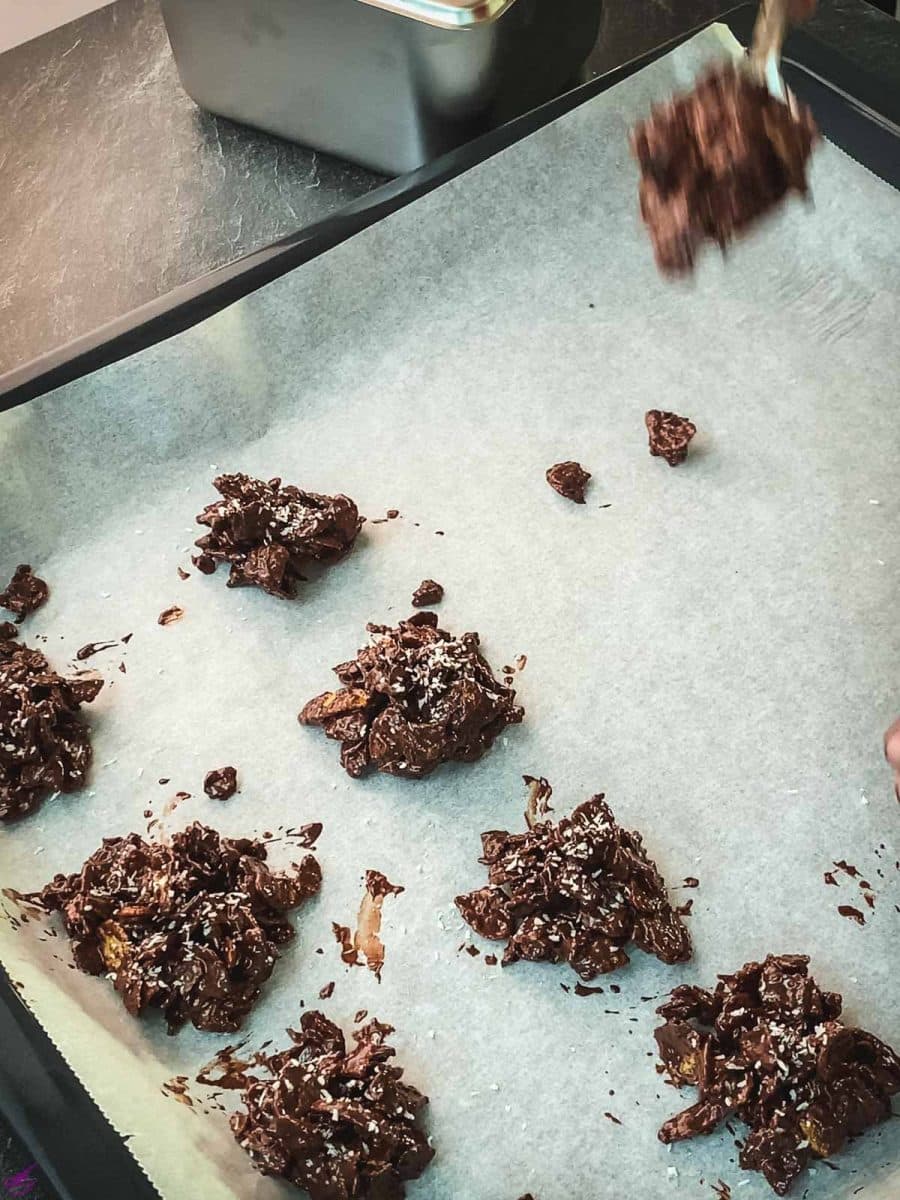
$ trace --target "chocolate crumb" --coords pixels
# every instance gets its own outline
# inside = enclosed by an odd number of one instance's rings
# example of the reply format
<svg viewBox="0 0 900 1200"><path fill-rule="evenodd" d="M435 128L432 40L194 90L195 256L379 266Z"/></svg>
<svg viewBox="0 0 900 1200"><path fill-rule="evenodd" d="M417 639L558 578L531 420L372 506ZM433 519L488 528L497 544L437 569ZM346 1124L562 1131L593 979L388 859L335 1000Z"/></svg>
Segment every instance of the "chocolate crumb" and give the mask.
<svg viewBox="0 0 900 1200"><path fill-rule="evenodd" d="M497 956L493 954L485 954L483 960L486 966L492 967L497 965L498 961Z"/></svg>
<svg viewBox="0 0 900 1200"><path fill-rule="evenodd" d="M419 608L436 605L443 599L444 591L442 585L431 579L424 579L413 593L411 602L413 607Z"/></svg>
<svg viewBox="0 0 900 1200"><path fill-rule="evenodd" d="M158 785L167 785L171 780L167 777L162 777L158 779Z"/></svg>
<svg viewBox="0 0 900 1200"><path fill-rule="evenodd" d="M632 151L641 169L640 212L652 238L657 265L667 275L692 271L697 253L705 241L715 241L721 249L779 204L792 192L807 195L806 167L819 133L809 109L791 97L788 104L772 96L765 84L751 77L748 71L728 63L708 70L691 91L675 96L664 105L654 107L649 118L636 127L631 136Z"/></svg>
<svg viewBox="0 0 900 1200"><path fill-rule="evenodd" d="M690 1084L699 1088L698 1101L665 1123L658 1134L664 1144L708 1133L728 1118L740 1119L751 1128L738 1157L742 1169L760 1171L778 1196L785 1195L812 1157L823 1160L839 1151L847 1141L891 1116L891 1096L900 1091L900 1060L889 1047L868 1032L841 1024L842 996L821 990L808 972L808 956L784 955L746 964L733 975L721 975L714 991L691 985L679 985L657 1010L666 1022L654 1032L664 1069L675 1086Z"/></svg>
<svg viewBox="0 0 900 1200"><path fill-rule="evenodd" d="M693 897L675 908L675 912L682 917L691 915L693 904Z"/></svg>
<svg viewBox="0 0 900 1200"><path fill-rule="evenodd" d="M834 873L831 871L824 871L824 880L827 885L838 886L838 883Z"/></svg>
<svg viewBox="0 0 900 1200"><path fill-rule="evenodd" d="M226 766L222 768L210 770L205 776L203 787L206 794L209 798L222 801L230 799L237 792L237 776L236 769L232 766Z"/></svg>
<svg viewBox="0 0 900 1200"><path fill-rule="evenodd" d="M300 847L310 849L314 847L323 830L322 822L310 822L296 829L290 828L285 831L285 836L291 839Z"/></svg>
<svg viewBox="0 0 900 1200"><path fill-rule="evenodd" d="M359 965L359 955L354 945L349 926L332 922L332 930L336 941L341 949L341 958L348 965L354 966Z"/></svg>
<svg viewBox="0 0 900 1200"><path fill-rule="evenodd" d="M122 637L120 640L123 644L127 645L133 637L133 632L130 633Z"/></svg>
<svg viewBox="0 0 900 1200"><path fill-rule="evenodd" d="M124 674L128 673L124 662L119 662L118 669L120 673Z"/></svg>
<svg viewBox="0 0 900 1200"><path fill-rule="evenodd" d="M367 1017L368 1013L367 1009L360 1009L355 1013L354 1018L354 1023L359 1023Z"/></svg>
<svg viewBox="0 0 900 1200"><path fill-rule="evenodd" d="M92 756L89 728L80 716L81 705L92 703L103 686L103 679L87 672L72 678L62 677L54 671L43 653L13 639L1 639L0 644L0 724L3 730L0 751L0 822L20 818L37 809L43 800L52 793L72 793L83 787Z"/></svg>
<svg viewBox="0 0 900 1200"><path fill-rule="evenodd" d="M480 952L478 948L472 944L467 944L465 948L467 954L471 957L476 957L480 956Z"/></svg>
<svg viewBox="0 0 900 1200"><path fill-rule="evenodd" d="M174 605L161 612L158 618L158 625L167 626L180 620L185 615L183 609L176 605Z"/></svg>
<svg viewBox="0 0 900 1200"><path fill-rule="evenodd" d="M575 994L581 997L597 994L604 994L604 988L599 986L589 986L578 982L574 987Z"/></svg>
<svg viewBox="0 0 900 1200"><path fill-rule="evenodd" d="M668 964L684 962L691 956L690 934L667 899L665 883L644 849L640 834L619 827L602 795L596 795L555 824L537 819L524 834L493 830L482 834L483 862L488 868L489 885L454 900L464 920L483 937L507 942L502 961L504 966L520 960L567 962L585 982L623 966L629 961L624 947L629 941Z"/></svg>
<svg viewBox="0 0 900 1200"><path fill-rule="evenodd" d="M21 622L45 603L49 595L49 588L45 581L36 576L29 564L20 564L15 570L9 584L0 594L0 606L16 614L17 624Z"/></svg>
<svg viewBox="0 0 900 1200"><path fill-rule="evenodd" d="M622 1125L622 1121L610 1112L604 1112L603 1115L609 1120L617 1125Z"/></svg>
<svg viewBox="0 0 900 1200"><path fill-rule="evenodd" d="M61 912L78 968L91 975L110 975L126 1009L134 1017L153 1007L161 1009L172 1034L189 1021L199 1030L228 1033L239 1028L255 1003L278 958L277 948L295 935L286 913L320 890L321 871L311 854L289 873L273 873L266 864L266 847L254 839L229 839L196 822L161 843L146 841L137 834L110 838L71 876L59 874L31 899L50 912Z"/></svg>
<svg viewBox="0 0 900 1200"><path fill-rule="evenodd" d="M80 661L84 661L88 659L99 652L109 649L119 644L117 640L109 640L111 641L89 643L81 647L76 653L75 658Z"/></svg>
<svg viewBox="0 0 900 1200"><path fill-rule="evenodd" d="M395 509L387 509L386 512L386 517L390 520L394 520L400 516L399 510Z"/></svg>
<svg viewBox="0 0 900 1200"><path fill-rule="evenodd" d="M423 610L395 627L369 624L370 644L357 652L356 658L333 668L343 687L337 691L323 693L306 704L299 716L300 723L321 726L329 737L342 742L341 763L351 777L359 777L372 767L384 773L412 778L425 778L440 764L455 761L472 762L484 755L505 727L522 721L524 712L515 702L515 691L499 682L479 650L479 636L469 632L457 638L437 626L437 614Z"/></svg>
<svg viewBox="0 0 900 1200"><path fill-rule="evenodd" d="M546 478L551 487L560 495L576 503L585 504L585 488L591 477L590 473L584 470L579 463L572 461L564 461L556 464L547 470Z"/></svg>
<svg viewBox="0 0 900 1200"><path fill-rule="evenodd" d="M363 522L353 501L343 495L325 496L283 484L277 477L266 482L240 473L219 475L212 483L222 498L207 506L195 519L211 531L195 542L201 553L191 559L203 574L213 574L219 562L230 564L228 587L255 586L279 598L293 598L305 564L313 560L329 563L339 560L351 550Z"/></svg>
<svg viewBox="0 0 900 1200"><path fill-rule="evenodd" d="M691 889L699 887L700 883L698 878L689 876L684 878L682 885L683 888Z"/></svg>
<svg viewBox="0 0 900 1200"><path fill-rule="evenodd" d="M865 925L865 918L862 912L858 909L849 905L839 905L836 910L844 917L851 919L861 926Z"/></svg>
<svg viewBox="0 0 900 1200"><path fill-rule="evenodd" d="M319 990L319 998L323 1000L329 999L333 994L335 987L335 981L330 981Z"/></svg>
<svg viewBox="0 0 900 1200"><path fill-rule="evenodd" d="M684 462L687 456L689 444L696 433L696 427L691 421L674 413L657 410L650 410L644 415L649 437L650 455L664 457L670 466L674 467Z"/></svg>
<svg viewBox="0 0 900 1200"><path fill-rule="evenodd" d="M303 1013L299 1030L287 1030L292 1046L273 1055L256 1054L255 1065L265 1071L264 1077L249 1077L241 1097L243 1108L229 1119L235 1137L261 1173L278 1177L306 1191L311 1200L334 1200L351 1196L359 1200L402 1200L406 1182L421 1177L434 1153L418 1121L428 1099L402 1079L403 1069L387 1065L396 1052L387 1042L393 1027L373 1020L353 1033L354 1048L348 1051L342 1031L318 1011Z"/></svg>
<svg viewBox="0 0 900 1200"><path fill-rule="evenodd" d="M726 1183L719 1179L716 1184L709 1184L712 1190L718 1198L718 1200L731 1200L732 1194L730 1187Z"/></svg>
<svg viewBox="0 0 900 1200"><path fill-rule="evenodd" d="M445 532L442 530L436 530L435 533L438 536L445 536Z"/></svg>
<svg viewBox="0 0 900 1200"><path fill-rule="evenodd" d="M190 573L183 569L182 567L178 566L177 569L177 573L179 577L182 581L186 580L190 577Z"/></svg>

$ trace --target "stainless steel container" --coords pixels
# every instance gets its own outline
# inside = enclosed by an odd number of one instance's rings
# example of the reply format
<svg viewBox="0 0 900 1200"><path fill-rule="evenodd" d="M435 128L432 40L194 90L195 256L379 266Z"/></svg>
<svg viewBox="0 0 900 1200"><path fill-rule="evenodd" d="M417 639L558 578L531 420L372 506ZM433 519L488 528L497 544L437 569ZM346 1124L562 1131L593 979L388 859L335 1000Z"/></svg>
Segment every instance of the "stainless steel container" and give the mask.
<svg viewBox="0 0 900 1200"><path fill-rule="evenodd" d="M603 0L161 0L164 18L183 85L200 107L390 174L403 173L550 98L575 80L598 35Z"/></svg>

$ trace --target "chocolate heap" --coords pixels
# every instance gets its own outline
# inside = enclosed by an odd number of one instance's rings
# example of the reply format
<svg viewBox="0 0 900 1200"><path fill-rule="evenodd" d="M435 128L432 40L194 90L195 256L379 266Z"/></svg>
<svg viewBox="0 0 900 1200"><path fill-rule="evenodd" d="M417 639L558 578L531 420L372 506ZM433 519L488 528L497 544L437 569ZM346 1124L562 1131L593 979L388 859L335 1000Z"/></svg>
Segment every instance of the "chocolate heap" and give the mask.
<svg viewBox="0 0 900 1200"><path fill-rule="evenodd" d="M198 569L207 574L214 572L219 561L230 563L229 587L253 585L282 598L293 597L305 563L311 560L335 561L350 551L363 522L353 501L344 495L328 496L303 491L293 486L282 486L279 477L264 482L242 474L225 474L212 481L223 498L208 506L195 520L211 530L195 543L202 552L192 558Z"/></svg>
<svg viewBox="0 0 900 1200"><path fill-rule="evenodd" d="M406 1195L405 1183L422 1175L434 1154L416 1120L428 1099L413 1087L402 1082L403 1069L386 1065L396 1051L385 1042L393 1027L372 1020L353 1034L356 1046L348 1052L342 1031L319 1012L313 1011L302 1015L299 1030L287 1030L294 1047L254 1060L268 1071L268 1078L246 1078L242 1098L246 1111L233 1114L230 1123L236 1139L263 1174L278 1176L307 1191L312 1200L399 1200Z"/></svg>
<svg viewBox="0 0 900 1200"><path fill-rule="evenodd" d="M68 679L57 674L41 652L13 641L16 631L13 625L4 621L0 627L0 821L16 819L34 810L48 794L55 792L74 792L83 786L92 755L89 730L79 715L80 705L93 702L103 685L102 679L92 676Z"/></svg>
<svg viewBox="0 0 900 1200"><path fill-rule="evenodd" d="M789 106L776 98L745 70L728 63L708 71L692 91L674 97L662 106L655 106L649 119L636 127L632 134L632 150L641 168L640 209L653 241L657 264L666 274L692 271L697 251L705 240L713 240L722 248L755 221L778 205L790 191L807 194L806 166L818 134L810 109L792 100Z"/></svg>
<svg viewBox="0 0 900 1200"><path fill-rule="evenodd" d="M644 850L640 834L619 827L602 794L587 801L557 823L534 820L526 832L490 831L482 834L483 856L480 861L488 867L489 886L456 898L455 904L466 922L480 935L495 940L508 940L502 961L506 965L518 960L568 962L584 981L617 969L629 961L624 947L631 940L641 949L670 964L686 961L692 953L688 931L668 900L665 883Z"/></svg>
<svg viewBox="0 0 900 1200"><path fill-rule="evenodd" d="M675 1086L690 1084L699 1088L699 1101L665 1123L658 1136L666 1143L708 1133L727 1118L740 1118L751 1128L740 1151L741 1168L760 1171L777 1194L784 1195L812 1157L828 1158L837 1153L849 1139L891 1116L891 1096L900 1091L900 1060L889 1047L870 1034L840 1023L841 995L821 991L807 970L808 956L785 955L746 964L734 975L723 975L713 992L694 986L678 986L658 1011L667 1021L655 1033L664 1067Z"/></svg>
<svg viewBox="0 0 900 1200"><path fill-rule="evenodd" d="M478 633L465 633L458 639L438 627L435 613L420 612L396 627L368 624L372 644L359 650L355 659L333 668L344 688L320 695L306 704L299 716L301 723L322 726L327 736L342 742L341 763L351 776L358 777L371 767L388 774L419 778L429 775L439 764L451 761L473 761L481 757L506 726L522 721L523 709L515 704L515 691L499 682L479 650Z"/></svg>
<svg viewBox="0 0 900 1200"><path fill-rule="evenodd" d="M189 1020L200 1030L228 1033L239 1029L272 972L279 945L291 940L295 932L285 913L319 890L322 875L316 859L308 854L291 874L272 872L265 863L267 850L259 840L223 838L214 830L196 822L164 843L147 842L138 834L106 839L75 875L58 875L31 899L51 911L60 911L72 943L76 966L89 974L110 974L129 1014L138 1015L151 1006L162 1009L171 1034Z"/></svg>
<svg viewBox="0 0 900 1200"><path fill-rule="evenodd" d="M20 564L16 569L10 582L0 594L0 606L17 615L17 621L20 622L46 602L49 595L48 585L33 573L29 564Z"/></svg>

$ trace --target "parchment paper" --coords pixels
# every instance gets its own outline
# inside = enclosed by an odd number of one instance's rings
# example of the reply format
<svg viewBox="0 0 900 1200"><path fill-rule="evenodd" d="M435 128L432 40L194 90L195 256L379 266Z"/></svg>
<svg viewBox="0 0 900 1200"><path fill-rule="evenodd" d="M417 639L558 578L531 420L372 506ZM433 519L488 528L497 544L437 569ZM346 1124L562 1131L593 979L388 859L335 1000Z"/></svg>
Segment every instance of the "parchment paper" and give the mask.
<svg viewBox="0 0 900 1200"><path fill-rule="evenodd" d="M2 882L24 890L78 867L104 836L144 828L142 813L182 789L192 793L171 823L202 819L235 836L321 819L324 882L246 1030L254 1042L275 1038L335 979L325 1011L348 1026L359 1007L392 1023L409 1079L429 1093L435 1164L408 1192L419 1200L571 1200L704 1196L720 1177L743 1199L770 1195L761 1178L742 1174L727 1132L668 1151L655 1138L662 1119L695 1097L664 1086L654 1071L655 1000L680 981L705 982L767 952L808 952L822 985L843 991L848 1017L897 1045L897 806L881 756L880 735L900 705L897 542L900 348L900 197L832 146L822 146L813 168L814 210L795 204L724 261L709 253L692 284L663 283L636 215L636 174L625 142L629 125L722 46L710 33L392 218L187 333L0 418L1 575L27 560L52 584L52 601L24 627L62 667L82 643L134 632L129 647L93 659L111 682L91 711L96 759L89 792L47 803L39 815L2 832ZM695 961L672 970L638 953L602 996L575 997L569 969L525 964L503 971L457 950L467 936L451 898L483 883L479 832L521 826L524 771L551 779L557 813L604 789L621 821L640 830L671 885L693 874ZM427 575L446 585L441 621L453 630L478 629L495 667L527 654L519 692L527 715L480 764L443 770L424 783L345 777L333 742L295 723L301 703L331 684L330 668L363 644L365 622L408 616L411 591ZM159 1093L163 1079L193 1072L229 1039L127 1018L108 984L67 969L65 942L0 924L0 954L31 1007L168 1200L268 1200L285 1192L253 1171L219 1115L192 1113ZM358 549L290 604L195 573L186 556L213 474L227 468L350 493L370 519L396 506L402 518L367 528ZM812 1197L897 1196L897 1122L890 1122L808 1180ZM407 891L385 903L383 981L341 965L329 922L353 922L365 868L378 868ZM684 467L649 458L642 415L655 405L692 416L700 432ZM837 915L838 902L864 907L854 882L827 888L822 874L837 857L856 863L878 894L864 929ZM571 456L595 473L585 508L568 505L545 484L545 468ZM235 764L242 793L224 805L202 796L205 770ZM162 629L155 617L173 602L187 610L183 621Z"/></svg>

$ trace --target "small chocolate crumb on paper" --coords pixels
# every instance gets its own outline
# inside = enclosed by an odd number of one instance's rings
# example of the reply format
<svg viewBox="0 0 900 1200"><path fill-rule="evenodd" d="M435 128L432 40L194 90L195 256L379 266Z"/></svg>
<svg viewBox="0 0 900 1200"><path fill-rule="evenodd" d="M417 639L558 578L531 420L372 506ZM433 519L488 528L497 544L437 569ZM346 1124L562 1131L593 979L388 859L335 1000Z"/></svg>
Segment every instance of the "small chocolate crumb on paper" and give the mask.
<svg viewBox="0 0 900 1200"><path fill-rule="evenodd" d="M354 1018L354 1023L357 1024L364 1020L368 1014L368 1010L364 1009L360 1009L355 1013Z"/></svg>
<svg viewBox="0 0 900 1200"><path fill-rule="evenodd" d="M622 1121L610 1112L606 1111L602 1114L609 1120L616 1125L622 1125Z"/></svg>
<svg viewBox="0 0 900 1200"><path fill-rule="evenodd" d="M392 520L397 519L400 515L399 510L393 508L386 511L386 515L387 519Z"/></svg>
<svg viewBox="0 0 900 1200"><path fill-rule="evenodd" d="M604 993L604 988L600 986L589 986L578 982L574 987L575 994L581 997Z"/></svg>
<svg viewBox="0 0 900 1200"><path fill-rule="evenodd" d="M435 1154L418 1122L428 1098L402 1079L403 1069L389 1064L396 1052L386 1041L394 1029L375 1020L352 1032L353 1048L348 1050L342 1031L319 1011L304 1012L298 1030L289 1029L290 1046L271 1055L255 1054L253 1066L265 1073L247 1079L241 1098L243 1108L230 1117L233 1134L261 1173L281 1178L306 1192L311 1200L338 1200L343 1197L359 1200L403 1200L406 1182L420 1177Z"/></svg>
<svg viewBox="0 0 900 1200"><path fill-rule="evenodd" d="M698 888L700 886L700 882L697 877L689 876L684 878L682 885L683 888L690 889Z"/></svg>
<svg viewBox="0 0 900 1200"><path fill-rule="evenodd" d="M319 990L319 998L323 1000L331 998L335 988L335 981L330 981Z"/></svg>
<svg viewBox="0 0 900 1200"><path fill-rule="evenodd" d="M664 1123L658 1135L665 1144L707 1134L729 1118L742 1120L751 1129L740 1150L740 1167L761 1172L776 1193L784 1196L811 1159L823 1160L839 1151L847 1141L891 1116L891 1097L900 1091L900 1058L873 1034L840 1023L842 996L821 990L809 973L807 955L771 955L762 962L749 962L733 974L720 975L715 990L680 984L657 1010L666 1022L654 1032L663 1068L677 1088L690 1084L699 1089L698 1101Z"/></svg>
<svg viewBox="0 0 900 1200"><path fill-rule="evenodd" d="M182 581L186 580L190 577L190 573L183 569L182 567L178 566L177 569L177 573L179 577Z"/></svg>
<svg viewBox="0 0 900 1200"><path fill-rule="evenodd" d="M237 772L233 766L226 766L221 768L211 770L206 774L203 785L204 791L209 798L222 801L229 799L237 792Z"/></svg>
<svg viewBox="0 0 900 1200"><path fill-rule="evenodd" d="M314 847L323 830L322 822L311 822L297 828L288 828L285 832L285 837L299 847L310 849Z"/></svg>
<svg viewBox="0 0 900 1200"><path fill-rule="evenodd" d="M463 919L483 937L507 942L502 961L504 966L519 960L567 962L586 982L625 965L629 960L624 948L629 941L668 964L684 962L692 955L689 932L668 900L664 881L644 849L640 834L619 827L602 795L596 795L555 824L539 819L536 799L533 813L527 814L530 827L523 833L492 830L482 834L483 862L488 868L489 885L454 900ZM545 800L550 789L545 780L531 780L532 794Z"/></svg>
<svg viewBox="0 0 900 1200"><path fill-rule="evenodd" d="M0 606L17 615L17 624L21 622L45 603L49 595L49 588L45 581L36 576L29 564L21 564L16 568L7 588L0 593Z"/></svg>
<svg viewBox="0 0 900 1200"><path fill-rule="evenodd" d="M229 564L228 587L256 586L276 597L293 598L305 564L314 560L331 564L350 552L363 523L354 501L343 495L327 496L283 484L278 477L265 481L238 473L219 475L212 483L222 498L207 506L195 519L210 530L195 543L201 552L191 559L201 573L212 574L220 562Z"/></svg>
<svg viewBox="0 0 900 1200"><path fill-rule="evenodd" d="M431 579L425 579L419 585L414 592L411 600L412 606L418 608L436 605L443 599L444 590L441 584Z"/></svg>
<svg viewBox="0 0 900 1200"><path fill-rule="evenodd" d="M173 605L161 612L157 620L159 625L163 626L167 626L180 620L185 614L183 609L177 605Z"/></svg>
<svg viewBox="0 0 900 1200"><path fill-rule="evenodd" d="M585 504L585 488L592 475L575 461L566 461L556 464L547 470L546 475L547 481L556 492L565 498L579 504Z"/></svg>
<svg viewBox="0 0 900 1200"><path fill-rule="evenodd" d="M657 410L650 410L644 415L649 438L650 455L664 457L670 466L674 467L684 462L687 456L689 444L696 433L696 427L691 421L674 413Z"/></svg>

